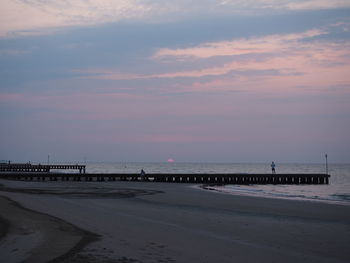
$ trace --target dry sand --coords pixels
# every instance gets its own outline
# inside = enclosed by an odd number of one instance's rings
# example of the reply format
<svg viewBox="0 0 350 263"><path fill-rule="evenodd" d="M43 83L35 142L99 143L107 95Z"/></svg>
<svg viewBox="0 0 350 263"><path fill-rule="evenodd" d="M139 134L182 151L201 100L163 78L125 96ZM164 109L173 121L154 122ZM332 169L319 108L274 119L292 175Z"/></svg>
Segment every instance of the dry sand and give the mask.
<svg viewBox="0 0 350 263"><path fill-rule="evenodd" d="M37 219L34 212L26 214L27 210L4 212L4 205L1 201L1 215L14 214L5 218L13 225L20 224L30 232L35 232L27 240L25 235L19 235L4 247L4 240L11 238L11 231L1 240L0 255L7 248L7 256L12 257L11 253L17 253L17 257L28 262L46 262L32 260L32 255L57 257L60 253L67 256L59 258L58 262L321 262L350 262L350 207L302 201L295 201L227 195L211 191L198 189L186 184L131 182L25 182L0 180L0 195L10 198L25 207L55 217L44 215L40 222L47 226L38 231L34 223ZM77 249L71 250L77 240L83 236L82 232L99 234L101 238ZM57 231L52 236L45 234L53 227L58 224L55 220L66 221L71 228L67 231ZM67 240L66 248L55 254L49 250L55 244L50 241L54 235L56 241ZM25 213L25 221L18 217L19 213ZM27 253L10 252L17 248ZM44 239L45 249L38 249Z"/></svg>

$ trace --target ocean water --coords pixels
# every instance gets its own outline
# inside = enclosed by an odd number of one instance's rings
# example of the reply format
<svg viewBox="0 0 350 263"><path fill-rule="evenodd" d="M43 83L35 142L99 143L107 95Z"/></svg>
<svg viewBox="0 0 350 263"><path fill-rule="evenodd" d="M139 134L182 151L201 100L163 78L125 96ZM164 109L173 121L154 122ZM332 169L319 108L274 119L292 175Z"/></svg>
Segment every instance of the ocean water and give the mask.
<svg viewBox="0 0 350 263"><path fill-rule="evenodd" d="M329 172L331 176L329 185L235 185L215 186L216 190L230 194L257 196L272 198L279 198L326 202L330 203L350 205L350 164L329 164ZM148 173L192 173L196 174L201 173L271 173L270 163L175 163L128 163L87 163L87 173L138 173L143 169ZM290 164L277 164L276 173L325 173L325 164Z"/></svg>

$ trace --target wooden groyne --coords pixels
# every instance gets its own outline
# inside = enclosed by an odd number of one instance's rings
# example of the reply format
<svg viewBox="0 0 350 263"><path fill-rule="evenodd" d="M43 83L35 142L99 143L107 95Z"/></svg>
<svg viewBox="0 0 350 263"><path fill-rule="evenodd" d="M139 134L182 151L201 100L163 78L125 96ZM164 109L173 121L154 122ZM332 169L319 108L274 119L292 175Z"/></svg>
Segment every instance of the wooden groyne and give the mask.
<svg viewBox="0 0 350 263"><path fill-rule="evenodd" d="M70 173L61 173L15 172L0 172L0 178L6 179L38 181L59 181L57 180L66 181L140 181L153 182L176 183L183 183L228 184L237 184L241 185L256 184L329 184L330 175L326 174L146 174L144 177L139 174L106 174Z"/></svg>
<svg viewBox="0 0 350 263"><path fill-rule="evenodd" d="M29 163L8 163L4 164L0 164L0 172L21 172L42 173L48 173L52 170L79 170L79 174L84 173L85 175L86 170L86 166L84 165L78 165L60 164L44 165L38 164L34 165Z"/></svg>

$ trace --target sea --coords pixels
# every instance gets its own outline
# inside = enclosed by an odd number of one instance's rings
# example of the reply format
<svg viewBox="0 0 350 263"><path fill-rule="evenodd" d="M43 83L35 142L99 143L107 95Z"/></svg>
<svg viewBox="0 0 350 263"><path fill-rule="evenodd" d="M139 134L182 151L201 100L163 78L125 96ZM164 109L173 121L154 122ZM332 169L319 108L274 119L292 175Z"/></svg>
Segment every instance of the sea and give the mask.
<svg viewBox="0 0 350 263"><path fill-rule="evenodd" d="M331 203L335 204L350 205L350 164L334 164L330 163L328 166L328 172L331 176L328 185L228 185L211 187L218 191L228 194L273 198L277 198ZM91 162L86 164L86 169L88 173L139 173L142 169L147 173L191 173L195 174L204 173L245 173L249 174L254 173L271 173L270 163L181 163L173 162L151 163L113 162ZM276 163L276 173L326 173L326 169L325 164Z"/></svg>

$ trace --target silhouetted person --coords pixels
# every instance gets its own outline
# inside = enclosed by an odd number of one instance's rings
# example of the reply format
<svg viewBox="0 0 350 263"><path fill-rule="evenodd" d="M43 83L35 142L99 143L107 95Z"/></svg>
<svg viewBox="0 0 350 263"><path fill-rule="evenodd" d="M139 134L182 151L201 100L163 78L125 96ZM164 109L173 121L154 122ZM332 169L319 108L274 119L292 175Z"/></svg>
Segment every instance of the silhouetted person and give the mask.
<svg viewBox="0 0 350 263"><path fill-rule="evenodd" d="M141 171L140 175L142 180L145 180L145 176L146 174L144 170L142 168Z"/></svg>
<svg viewBox="0 0 350 263"><path fill-rule="evenodd" d="M276 173L275 168L276 166L273 160L271 164L272 174L275 174Z"/></svg>

